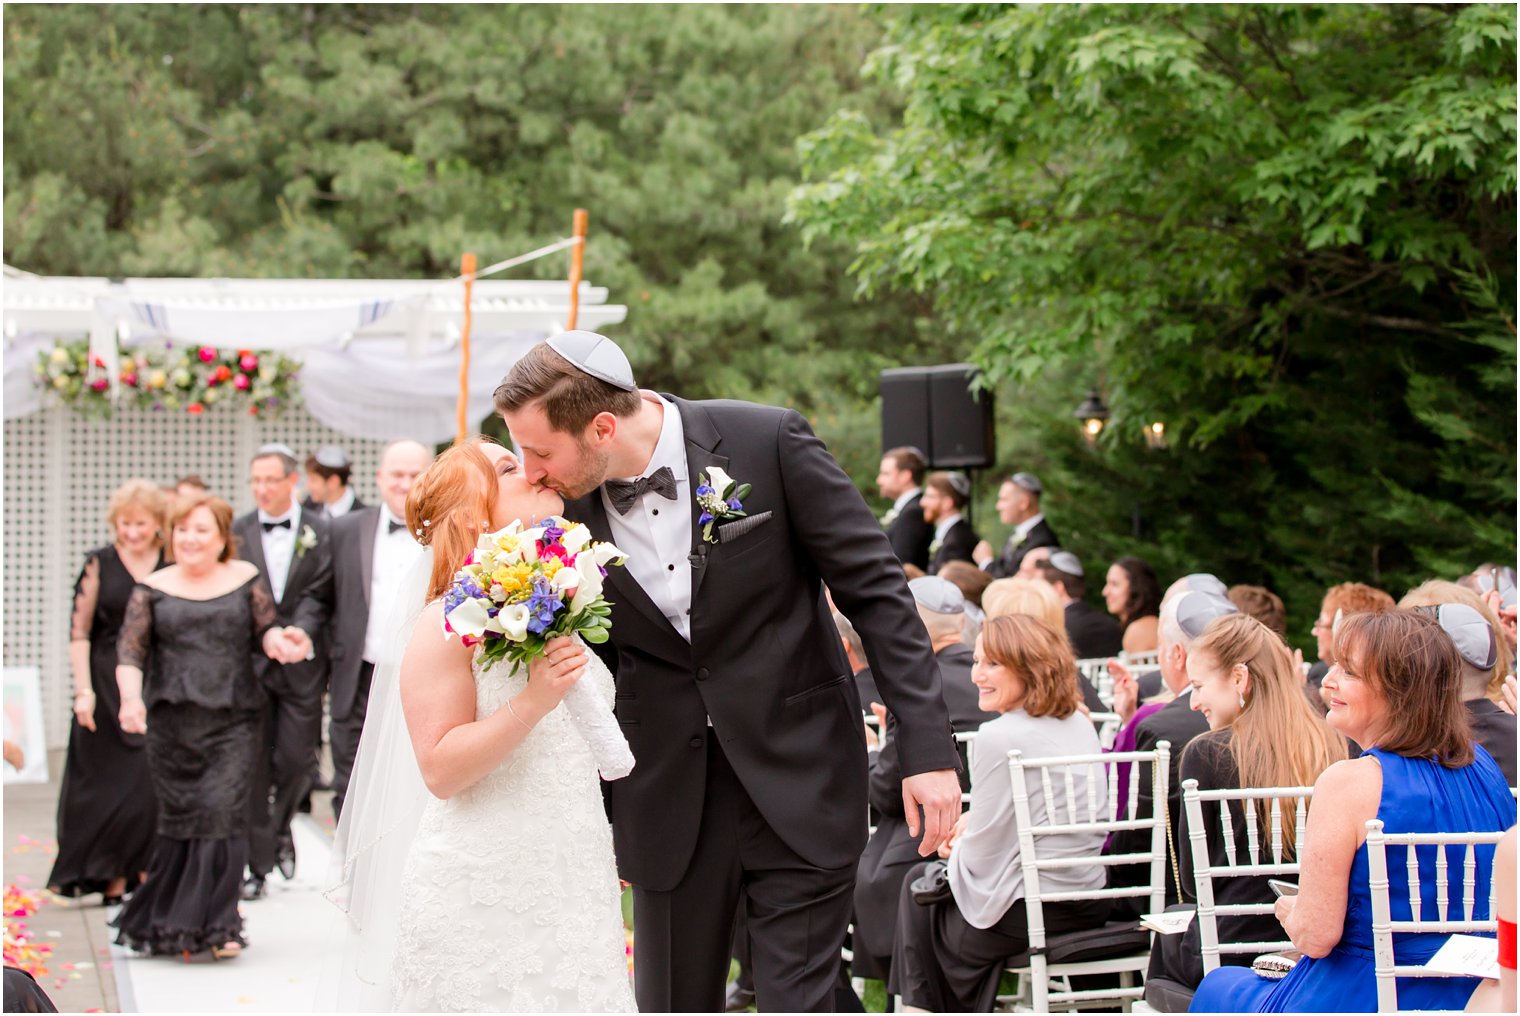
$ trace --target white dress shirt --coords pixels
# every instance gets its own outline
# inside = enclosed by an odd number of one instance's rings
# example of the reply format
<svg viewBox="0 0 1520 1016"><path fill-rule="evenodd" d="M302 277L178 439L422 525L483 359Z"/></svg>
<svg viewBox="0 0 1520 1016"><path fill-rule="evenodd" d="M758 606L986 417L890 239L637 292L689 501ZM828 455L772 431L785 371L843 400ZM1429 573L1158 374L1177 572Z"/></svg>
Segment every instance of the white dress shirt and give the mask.
<svg viewBox="0 0 1520 1016"><path fill-rule="evenodd" d="M936 525L934 538L935 542L942 543L947 533L962 517L959 513L955 513L938 521Z"/></svg>
<svg viewBox="0 0 1520 1016"><path fill-rule="evenodd" d="M1028 533L1037 525L1042 522L1044 518L1042 512L1037 514L1016 525L1013 533L1013 537L1016 542L1027 537Z"/></svg>
<svg viewBox="0 0 1520 1016"><path fill-rule="evenodd" d="M898 496L895 500L892 507L893 512L900 514L906 504L921 493L922 488L915 486L906 491Z"/></svg>
<svg viewBox="0 0 1520 1016"><path fill-rule="evenodd" d="M268 577L275 602L279 603L283 598L285 587L291 568L298 536L301 526L301 510L298 503L293 502L290 510L282 516L269 515L262 510L258 512L262 548L268 572ZM264 523L279 522L286 519L290 521L289 528L278 527L272 529L264 528Z"/></svg>
<svg viewBox="0 0 1520 1016"><path fill-rule="evenodd" d="M380 651L388 634L383 628L393 597L398 593L402 577L424 551L405 526L405 520L396 518L386 505L382 504L373 540L372 573L369 595L369 610L363 659L372 663L378 662ZM402 523L401 528L392 530L391 521Z"/></svg>
<svg viewBox="0 0 1520 1016"><path fill-rule="evenodd" d="M692 570L689 558L692 551L691 486L684 440L684 430L677 406L661 399L663 421L656 445L644 472L628 480L650 475L665 465L675 476L677 497L673 501L651 491L637 499L626 515L619 514L603 487L601 493L613 542L628 555L625 567L682 636L690 642L690 619Z"/></svg>
<svg viewBox="0 0 1520 1016"><path fill-rule="evenodd" d="M333 503L322 506L327 518L333 519L343 516L353 509L356 497L351 486L346 486L342 497Z"/></svg>

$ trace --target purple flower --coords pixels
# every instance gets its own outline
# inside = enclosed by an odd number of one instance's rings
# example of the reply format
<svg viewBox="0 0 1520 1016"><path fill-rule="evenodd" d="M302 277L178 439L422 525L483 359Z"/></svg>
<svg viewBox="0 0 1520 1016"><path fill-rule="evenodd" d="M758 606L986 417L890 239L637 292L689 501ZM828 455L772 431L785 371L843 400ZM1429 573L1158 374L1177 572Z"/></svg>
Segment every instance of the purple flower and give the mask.
<svg viewBox="0 0 1520 1016"><path fill-rule="evenodd" d="M728 507L734 511L738 511L742 510L742 505L738 498L732 498L727 503Z"/></svg>
<svg viewBox="0 0 1520 1016"><path fill-rule="evenodd" d="M561 541L565 533L564 529L554 524L550 523L545 528L540 541L541 545L546 544L556 544Z"/></svg>
<svg viewBox="0 0 1520 1016"><path fill-rule="evenodd" d="M695 492L697 496L704 496L716 493L713 487L705 483L698 486Z"/></svg>
<svg viewBox="0 0 1520 1016"><path fill-rule="evenodd" d="M563 607L563 603L546 578L540 577L534 581L534 591L527 602L529 613L528 630L534 634L541 635L553 624L554 614Z"/></svg>
<svg viewBox="0 0 1520 1016"><path fill-rule="evenodd" d="M708 512L705 511L699 516L698 525L705 525L713 521L714 516Z"/></svg>

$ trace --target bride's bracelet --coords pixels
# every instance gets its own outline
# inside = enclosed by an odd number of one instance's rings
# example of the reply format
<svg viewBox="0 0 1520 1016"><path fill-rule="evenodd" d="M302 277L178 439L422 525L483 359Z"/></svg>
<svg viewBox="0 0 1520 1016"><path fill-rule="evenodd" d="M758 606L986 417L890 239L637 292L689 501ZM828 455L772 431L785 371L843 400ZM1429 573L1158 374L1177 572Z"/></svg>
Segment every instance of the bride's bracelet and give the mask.
<svg viewBox="0 0 1520 1016"><path fill-rule="evenodd" d="M84 690L80 691L76 691L74 695L75 699L82 697L96 698L95 693L91 690Z"/></svg>
<svg viewBox="0 0 1520 1016"><path fill-rule="evenodd" d="M522 719L513 706L512 700L508 699L506 703L507 709L516 720L520 724L529 732L533 730L532 726Z"/></svg>

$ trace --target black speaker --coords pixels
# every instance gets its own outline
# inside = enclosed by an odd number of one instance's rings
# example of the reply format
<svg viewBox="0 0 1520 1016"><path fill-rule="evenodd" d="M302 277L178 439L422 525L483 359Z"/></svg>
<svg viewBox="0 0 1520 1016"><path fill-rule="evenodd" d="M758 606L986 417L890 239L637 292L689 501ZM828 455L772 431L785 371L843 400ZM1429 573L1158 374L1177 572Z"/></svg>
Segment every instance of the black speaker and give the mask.
<svg viewBox="0 0 1520 1016"><path fill-rule="evenodd" d="M893 368L881 372L883 451L908 444L923 450L932 468L977 468L990 466L995 461L994 404L989 390L972 395L970 386L980 372L970 364L953 364L936 366Z"/></svg>

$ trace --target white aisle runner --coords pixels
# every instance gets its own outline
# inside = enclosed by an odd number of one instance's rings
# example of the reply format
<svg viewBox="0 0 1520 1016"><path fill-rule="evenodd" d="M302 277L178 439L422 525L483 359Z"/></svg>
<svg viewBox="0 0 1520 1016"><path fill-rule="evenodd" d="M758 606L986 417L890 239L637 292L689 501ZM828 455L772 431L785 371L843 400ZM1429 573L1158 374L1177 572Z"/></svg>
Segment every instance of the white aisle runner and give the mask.
<svg viewBox="0 0 1520 1016"><path fill-rule="evenodd" d="M111 946L122 1012L312 1012L323 963L324 943L337 910L320 895L328 876L330 840L309 816L301 814L292 825L298 860L297 877L288 883L276 872L267 880L268 894L261 900L240 904L248 947L234 960L214 961L205 953L189 963L170 957L140 957L119 946Z"/></svg>

